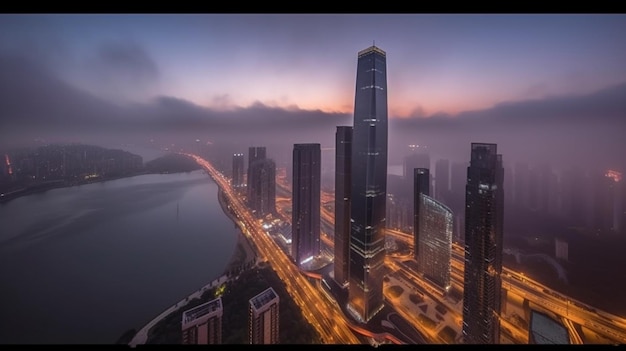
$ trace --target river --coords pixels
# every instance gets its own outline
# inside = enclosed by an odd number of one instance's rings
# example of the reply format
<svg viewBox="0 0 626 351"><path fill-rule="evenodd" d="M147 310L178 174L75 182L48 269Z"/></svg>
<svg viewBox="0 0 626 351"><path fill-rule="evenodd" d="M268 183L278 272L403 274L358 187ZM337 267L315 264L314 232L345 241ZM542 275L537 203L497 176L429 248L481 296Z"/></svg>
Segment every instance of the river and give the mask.
<svg viewBox="0 0 626 351"><path fill-rule="evenodd" d="M85 185L56 189L15 199L0 206L0 344L112 344L129 328L139 329L151 319L192 292L220 275L226 267L235 249L238 231L222 211L218 201L218 187L202 170L188 173L144 175Z"/></svg>

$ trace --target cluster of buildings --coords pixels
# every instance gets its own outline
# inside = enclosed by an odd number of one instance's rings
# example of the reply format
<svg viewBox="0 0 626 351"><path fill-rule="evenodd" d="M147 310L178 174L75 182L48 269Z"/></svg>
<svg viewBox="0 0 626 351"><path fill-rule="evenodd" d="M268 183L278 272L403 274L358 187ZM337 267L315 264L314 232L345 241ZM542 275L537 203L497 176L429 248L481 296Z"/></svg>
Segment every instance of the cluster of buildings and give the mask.
<svg viewBox="0 0 626 351"><path fill-rule="evenodd" d="M414 233L414 258L422 274L445 294L451 286L450 278L452 242L455 236L465 243L462 338L467 344L497 344L500 340L501 285L505 188L505 176L502 155L498 153L496 143L471 143L469 164L451 164L446 160L438 160L435 165L437 184L433 192L429 155L416 152L405 159L401 190L394 194L387 190L387 159L388 135L386 53L374 45L358 53L354 117L353 126L337 126L335 137L335 207L333 280L347 295L345 310L354 321L366 324L384 308L383 283L385 272L385 230L394 228ZM320 195L321 159L320 144L308 143L293 145L292 173L291 254L293 263L305 271L309 261L320 254ZM249 147L248 170L244 176L244 154L233 154L232 186L246 196L248 207L259 218L264 218L276 212L275 184L276 166L266 155L265 147ZM253 343L253 327L259 323L256 319L250 325ZM263 323L270 323L271 317L264 317ZM251 322L254 305L251 299Z"/></svg>
<svg viewBox="0 0 626 351"><path fill-rule="evenodd" d="M338 126L336 130L335 189L334 280L348 292L347 309L355 320L367 324L384 306L383 287L385 248L385 230L387 226L387 99L386 52L373 46L358 53L356 97L353 126ZM496 343L499 336L498 320L492 316L499 314L502 245L503 183L502 157L497 152L495 144L474 143L472 147L465 192L467 208L466 215L466 280L463 333L468 343ZM434 197L448 196L447 192L440 190L434 195L430 188L429 160L418 153L405 164L406 174L410 174L410 198L413 206L410 218L415 234L415 257L424 275L444 291L450 287L450 261L453 226L453 210ZM294 144L292 171L292 260L301 268L306 268L306 263L320 254L320 167L321 161L320 144ZM245 189L249 207L260 218L275 211L275 183L271 176L275 175L275 163L266 158L264 147L250 147L248 158L247 185L243 177L243 154L233 154L232 187Z"/></svg>
<svg viewBox="0 0 626 351"><path fill-rule="evenodd" d="M569 167L557 170L546 163L533 165L523 162L517 162L508 166L504 165L507 188L505 190L505 205L519 213L531 215L540 214L541 218L551 218L559 220L570 226L579 228L595 234L624 234L626 229L626 186L623 185L621 172L613 170L591 170L580 167ZM437 159L434 163L434 173L430 171L429 184L431 196L450 208L454 214L453 239L463 242L464 224L465 189L467 174L467 162L452 162L447 159ZM428 152L414 148L403 160L403 175L389 175L388 205L387 209L388 227L407 232L413 232L413 199L410 195L414 168L431 168L432 162Z"/></svg>
<svg viewBox="0 0 626 351"><path fill-rule="evenodd" d="M195 307L184 312L182 318L182 344L221 344L223 335L222 330L222 322L224 311L221 296L215 299ZM248 302L248 332L250 344L279 344L279 304L280 300L274 289L270 287L252 298Z"/></svg>
<svg viewBox="0 0 626 351"><path fill-rule="evenodd" d="M71 184L78 183L95 178L102 178L122 176L133 174L141 170L143 166L142 157L123 150L108 149L93 145L71 144L69 145L47 145L32 149L28 148L14 150L4 153L0 162L0 192L6 192L16 189L23 188L47 182L60 181Z"/></svg>

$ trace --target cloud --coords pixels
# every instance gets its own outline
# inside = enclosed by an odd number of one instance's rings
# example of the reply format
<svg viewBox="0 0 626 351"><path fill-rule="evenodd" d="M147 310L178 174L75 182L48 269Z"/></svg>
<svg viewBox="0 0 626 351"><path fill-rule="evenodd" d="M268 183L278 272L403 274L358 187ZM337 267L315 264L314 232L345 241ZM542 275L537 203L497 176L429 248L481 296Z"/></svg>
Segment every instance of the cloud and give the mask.
<svg viewBox="0 0 626 351"><path fill-rule="evenodd" d="M91 85L99 87L98 93L112 99L124 101L141 96L139 93L149 93L159 81L160 75L159 69L157 64L141 45L131 41L118 41L103 44L98 48L93 56L85 60L84 64L85 70L91 80L97 84Z"/></svg>
<svg viewBox="0 0 626 351"><path fill-rule="evenodd" d="M109 135L132 138L137 136L187 134L218 142L234 142L238 140L244 144L270 143L288 145L299 142L318 142L327 147L333 147L336 125L352 125L351 114L327 113L319 110L283 109L258 102L246 107L231 106L228 110L206 108L180 98L161 96L146 102L120 106L76 88L57 78L42 66L23 58L0 55L0 140L7 142L29 135L78 135L88 139L89 135ZM389 122L389 152L390 164L397 164L407 151L406 145L411 143L428 144L436 157L467 160L470 142L495 142L505 157L505 163L523 159L537 159L607 165L624 161L621 151L626 148L626 83L585 95L571 95L523 101L503 103L486 110L463 112L453 117L445 114L438 114L420 118L391 118ZM121 72L133 65L138 55L130 58L119 53L106 59ZM151 68L145 73L138 73L138 77L145 76L157 77ZM218 97L228 104L228 96Z"/></svg>

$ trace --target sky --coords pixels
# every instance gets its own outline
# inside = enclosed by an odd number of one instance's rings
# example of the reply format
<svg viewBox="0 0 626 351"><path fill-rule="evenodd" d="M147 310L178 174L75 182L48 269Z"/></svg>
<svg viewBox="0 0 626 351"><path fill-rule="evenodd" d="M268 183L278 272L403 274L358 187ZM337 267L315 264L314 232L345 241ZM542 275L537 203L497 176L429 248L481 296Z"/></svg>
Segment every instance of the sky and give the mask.
<svg viewBox="0 0 626 351"><path fill-rule="evenodd" d="M624 126L626 93L626 15L620 14L1 14L0 25L0 137L14 137L35 126L41 127L40 134L53 129L90 128L96 131L109 129L146 131L154 127L162 131L183 129L197 131L237 125L254 130L288 128L315 129L323 124L330 143L334 126L351 123L354 100L357 53L374 44L387 53L389 117L400 135L414 130L463 131L475 120L488 121L478 132L514 121L514 132L546 122L550 126L589 124L595 127L602 125L619 141L618 132ZM612 136L601 138L609 150L614 146Z"/></svg>

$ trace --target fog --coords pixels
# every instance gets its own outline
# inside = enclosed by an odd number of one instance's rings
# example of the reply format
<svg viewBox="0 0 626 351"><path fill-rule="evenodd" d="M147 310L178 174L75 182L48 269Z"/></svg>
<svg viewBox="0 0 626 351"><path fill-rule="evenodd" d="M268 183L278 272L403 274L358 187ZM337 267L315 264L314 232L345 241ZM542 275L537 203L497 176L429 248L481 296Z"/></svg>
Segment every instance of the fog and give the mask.
<svg viewBox="0 0 626 351"><path fill-rule="evenodd" d="M249 146L268 146L269 157L274 152L277 163L288 162L293 143L317 142L327 149L324 153L324 167L332 167L335 128L340 125L352 125L352 116L348 114L271 107L258 103L251 106L219 110L202 107L180 98L160 96L144 103L114 102L77 88L57 76L45 65L21 56L4 54L0 55L0 147L5 148L37 142L76 142L106 145L137 144L178 145L196 142L223 145L245 152ZM455 116L439 115L401 119L389 115L389 165L401 164L403 157L409 153L408 144L418 144L431 155L432 162L440 158L463 162L469 161L470 142L497 143L506 166L521 161L533 164L548 163L556 167L575 165L594 168L625 170L626 130L626 83L586 95L555 96L550 98L504 103L485 110L463 112ZM152 71L148 69L140 78L147 79ZM109 57L116 52L110 49Z"/></svg>

